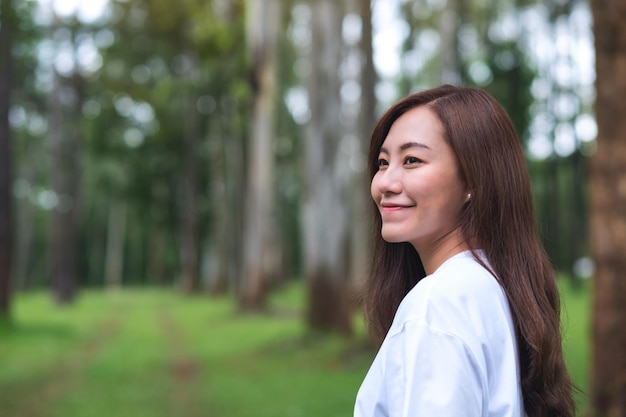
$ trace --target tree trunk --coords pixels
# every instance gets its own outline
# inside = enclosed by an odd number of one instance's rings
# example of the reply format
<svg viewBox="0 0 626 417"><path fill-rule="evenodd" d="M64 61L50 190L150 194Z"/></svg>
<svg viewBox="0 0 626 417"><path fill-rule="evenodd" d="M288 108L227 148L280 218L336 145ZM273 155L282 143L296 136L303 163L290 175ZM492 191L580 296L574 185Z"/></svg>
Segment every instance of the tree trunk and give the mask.
<svg viewBox="0 0 626 417"><path fill-rule="evenodd" d="M306 181L303 206L304 258L309 300L307 318L309 324L313 329L326 330L338 330L344 333L351 333L350 312L350 303L348 295L349 224L348 207L351 194L349 188L351 175L349 163L350 156L340 147L343 136L341 118L340 80L338 72L342 58L342 26L343 14L342 3L329 0L318 0L312 4L312 41L310 54L311 74L308 80L309 102L311 117L306 129L305 157Z"/></svg>
<svg viewBox="0 0 626 417"><path fill-rule="evenodd" d="M547 195L544 199L545 214L544 233L543 233L546 245L546 249L550 255L552 263L557 269L561 269L562 248L559 244L559 231L561 220L560 214L563 209L561 201L561 190L559 178L560 166L560 161L554 157L545 162L546 175L542 177L546 178L545 182L547 186Z"/></svg>
<svg viewBox="0 0 626 417"><path fill-rule="evenodd" d="M204 266L208 274L209 290L211 294L221 294L238 287L243 275L244 238L243 229L245 210L246 193L245 189L246 183L245 172L241 168L241 161L245 159L245 139L237 124L232 122L221 126L213 122L210 131L211 140L217 142L210 159L216 162L210 166L211 172L209 176L213 181L210 187L213 201L212 219L209 223L211 227L207 234L211 238L208 247L205 251ZM244 112L237 106L226 106L222 103L222 111L225 115L223 120L237 120L236 115Z"/></svg>
<svg viewBox="0 0 626 417"><path fill-rule="evenodd" d="M10 311L11 285L11 267L13 238L12 217L12 201L11 146L11 131L9 123L9 112L11 103L13 64L12 47L14 20L12 0L2 0L0 12L0 150L0 319L8 318Z"/></svg>
<svg viewBox="0 0 626 417"><path fill-rule="evenodd" d="M179 279L181 291L188 294L195 292L199 289L199 268L198 261L199 243L198 226L199 222L197 204L198 196L197 173L192 172L193 168L184 168L182 183L182 198L181 217L180 246L181 274Z"/></svg>
<svg viewBox="0 0 626 417"><path fill-rule="evenodd" d="M276 84L276 43L280 20L280 0L248 0L248 39L252 62L252 80L255 91L252 121L250 129L250 145L247 168L248 172L244 227L243 257L244 267L243 275L239 290L239 306L245 310L262 310L265 306L266 290L273 273L277 270L277 252L273 212L274 198L273 175L273 153L274 119Z"/></svg>
<svg viewBox="0 0 626 417"><path fill-rule="evenodd" d="M588 194L588 176L587 161L586 157L582 155L578 148L570 158L571 176L571 183L570 192L573 194L571 200L573 217L571 221L572 233L570 249L570 270L573 270L573 266L577 260L589 253L588 220L587 198ZM581 284L581 279L574 274L571 274L572 277L570 281L575 288L579 288Z"/></svg>
<svg viewBox="0 0 626 417"><path fill-rule="evenodd" d="M439 30L441 38L440 56L441 64L441 83L458 85L462 81L461 70L461 59L459 55L459 36L458 32L461 25L464 12L463 8L465 4L463 0L448 0L444 9L440 17L440 25Z"/></svg>
<svg viewBox="0 0 626 417"><path fill-rule="evenodd" d="M148 282L154 285L163 285L166 281L165 254L166 254L164 233L160 230L150 230L149 235L148 250L146 256L146 274Z"/></svg>
<svg viewBox="0 0 626 417"><path fill-rule="evenodd" d="M126 232L126 201L118 200L111 203L108 220L105 267L105 280L107 288L112 289L119 289L122 285L124 258L124 247Z"/></svg>
<svg viewBox="0 0 626 417"><path fill-rule="evenodd" d="M626 153L626 100L626 25L626 3L621 0L591 0L593 14L596 55L596 115L598 127L597 150L591 161L591 213L590 217L592 252L596 266L593 295L593 339L591 375L591 392L589 416L598 417L626 417L626 324L626 280L624 276L626 269Z"/></svg>
<svg viewBox="0 0 626 417"><path fill-rule="evenodd" d="M17 290L23 290L29 288L30 284L30 277L33 271L32 260L35 238L35 212L34 207L27 194L16 201L15 213L13 221L15 225L15 244L13 253L12 272L14 279L13 284ZM16 170L17 175L24 180L29 187L35 182L36 172L36 168L35 164L27 163L22 168L21 172ZM36 154L34 150L26 153L29 158Z"/></svg>
<svg viewBox="0 0 626 417"><path fill-rule="evenodd" d="M371 261L371 250L369 209L371 204L371 198L369 190L369 179L367 169L367 154L372 130L376 120L376 105L375 88L377 80L377 76L373 60L373 42L372 5L371 0L358 0L359 10L362 23L362 36L359 44L361 60L361 99L357 133L359 137L359 157L362 162L354 174L354 179L351 224L352 236L351 277L352 285L359 289L366 277Z"/></svg>
<svg viewBox="0 0 626 417"><path fill-rule="evenodd" d="M218 163L220 169L212 172L215 179L212 188L213 214L212 229L210 233L211 239L205 252L204 259L207 263L207 269L209 292L214 295L227 293L230 285L230 272L234 253L231 243L234 239L236 227L236 213L229 211L227 163L228 157L226 149L226 140L220 141L219 157L212 158Z"/></svg>
<svg viewBox="0 0 626 417"><path fill-rule="evenodd" d="M78 150L80 134L79 130L83 97L83 80L79 74L75 73L70 82L55 72L55 84L51 95L49 132L51 163L51 187L58 202L51 212L48 246L48 271L55 299L60 304L70 303L74 299L78 280L78 229Z"/></svg>
<svg viewBox="0 0 626 417"><path fill-rule="evenodd" d="M181 183L182 198L180 210L180 243L181 268L180 285L183 292L188 294L195 292L199 289L199 254L200 250L199 241L199 223L198 200L199 190L198 167L198 159L200 130L199 115L195 103L193 91L190 87L185 98L187 105L184 118L186 119L183 142L183 163L181 177ZM196 58L192 57L194 63L192 79L196 78L198 72Z"/></svg>

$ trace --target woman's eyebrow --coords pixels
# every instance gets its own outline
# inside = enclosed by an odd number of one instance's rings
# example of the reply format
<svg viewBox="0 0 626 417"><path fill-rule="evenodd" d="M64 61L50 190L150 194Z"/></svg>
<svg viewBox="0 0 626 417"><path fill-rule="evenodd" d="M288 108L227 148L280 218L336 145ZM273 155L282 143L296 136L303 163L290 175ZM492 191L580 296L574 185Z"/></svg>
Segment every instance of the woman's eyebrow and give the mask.
<svg viewBox="0 0 626 417"><path fill-rule="evenodd" d="M400 146L400 151L404 151L411 148L416 147L418 148L430 150L431 148L427 145L423 143L419 142L407 142ZM389 152L385 147L381 147L379 153L389 154Z"/></svg>
<svg viewBox="0 0 626 417"><path fill-rule="evenodd" d="M404 151L404 150L415 147L425 149L431 149L430 147L423 143L419 142L409 142L400 146L400 150Z"/></svg>

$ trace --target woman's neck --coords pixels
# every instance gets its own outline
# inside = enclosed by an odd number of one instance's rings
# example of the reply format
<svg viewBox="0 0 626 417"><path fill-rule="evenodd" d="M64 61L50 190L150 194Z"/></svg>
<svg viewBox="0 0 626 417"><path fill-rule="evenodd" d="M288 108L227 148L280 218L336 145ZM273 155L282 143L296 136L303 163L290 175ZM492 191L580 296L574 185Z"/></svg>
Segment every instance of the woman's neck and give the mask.
<svg viewBox="0 0 626 417"><path fill-rule="evenodd" d="M442 237L436 241L426 245L414 246L420 257L422 264L427 275L430 275L435 272L438 267L442 265L445 261L462 252L469 250L469 246L463 239L459 228L457 228Z"/></svg>

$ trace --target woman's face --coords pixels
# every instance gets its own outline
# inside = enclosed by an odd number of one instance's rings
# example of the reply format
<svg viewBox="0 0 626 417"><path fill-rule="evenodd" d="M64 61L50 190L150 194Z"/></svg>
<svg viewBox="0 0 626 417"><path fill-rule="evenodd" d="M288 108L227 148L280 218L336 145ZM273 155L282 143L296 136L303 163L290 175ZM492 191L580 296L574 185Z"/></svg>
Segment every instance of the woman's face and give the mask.
<svg viewBox="0 0 626 417"><path fill-rule="evenodd" d="M371 194L379 209L382 219L382 237L388 242L394 243L405 242L411 243L422 257L422 251L429 252L440 246L458 245L460 237L458 233L459 221L462 208L468 199L466 187L459 178L455 155L444 139L444 130L442 124L433 112L426 107L417 107L406 112L395 121L383 143L379 155L378 170L371 183Z"/></svg>

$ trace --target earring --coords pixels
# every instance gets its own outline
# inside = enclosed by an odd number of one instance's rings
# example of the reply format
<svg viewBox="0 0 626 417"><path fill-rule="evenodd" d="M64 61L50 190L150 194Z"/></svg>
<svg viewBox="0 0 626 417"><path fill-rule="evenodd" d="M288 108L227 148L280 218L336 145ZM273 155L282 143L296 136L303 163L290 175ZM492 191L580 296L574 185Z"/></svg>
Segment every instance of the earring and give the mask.
<svg viewBox="0 0 626 417"><path fill-rule="evenodd" d="M467 200L471 200L471 193L468 193L467 196Z"/></svg>

